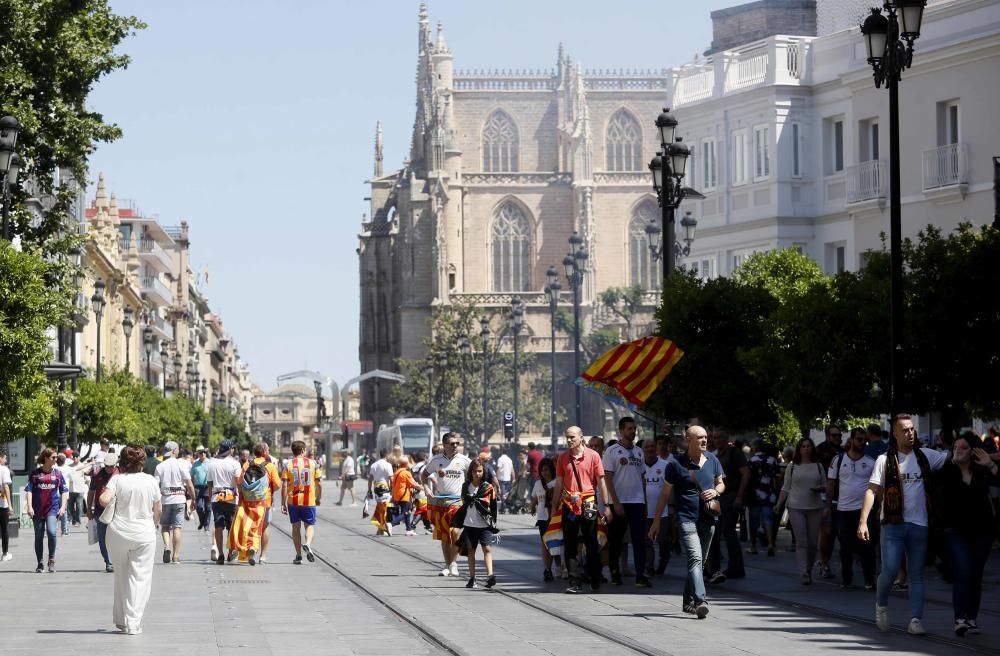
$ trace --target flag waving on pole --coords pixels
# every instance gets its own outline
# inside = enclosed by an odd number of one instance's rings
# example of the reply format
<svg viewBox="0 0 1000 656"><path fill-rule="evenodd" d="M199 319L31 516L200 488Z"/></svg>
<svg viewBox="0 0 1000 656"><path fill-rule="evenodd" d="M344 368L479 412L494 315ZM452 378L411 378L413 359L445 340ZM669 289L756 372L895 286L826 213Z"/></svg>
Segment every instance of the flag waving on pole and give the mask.
<svg viewBox="0 0 1000 656"><path fill-rule="evenodd" d="M641 339L619 345L606 352L585 371L575 383L617 404L635 410L641 407L670 372L684 354L673 341L657 337L646 337Z"/></svg>

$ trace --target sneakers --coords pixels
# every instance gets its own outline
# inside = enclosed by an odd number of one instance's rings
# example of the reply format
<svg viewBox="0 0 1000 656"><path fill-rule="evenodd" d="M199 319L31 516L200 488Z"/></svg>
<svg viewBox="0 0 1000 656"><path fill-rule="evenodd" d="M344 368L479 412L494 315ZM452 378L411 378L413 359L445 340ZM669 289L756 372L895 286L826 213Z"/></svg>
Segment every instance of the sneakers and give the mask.
<svg viewBox="0 0 1000 656"><path fill-rule="evenodd" d="M819 563L817 567L819 578L826 579L834 578L829 566Z"/></svg>
<svg viewBox="0 0 1000 656"><path fill-rule="evenodd" d="M407 537L412 537L416 536L416 531L414 530L406 530L404 534Z"/></svg>
<svg viewBox="0 0 1000 656"><path fill-rule="evenodd" d="M136 627L138 628L131 629L127 629L125 632L126 635L139 635L143 632L141 627Z"/></svg>
<svg viewBox="0 0 1000 656"><path fill-rule="evenodd" d="M723 572L719 571L712 574L708 579L708 583L713 584L720 584L726 582L726 576Z"/></svg>
<svg viewBox="0 0 1000 656"><path fill-rule="evenodd" d="M452 576L452 574L451 570L449 566L447 566L441 570L438 575L440 576L447 577Z"/></svg>
<svg viewBox="0 0 1000 656"><path fill-rule="evenodd" d="M698 619L705 619L709 613L709 608L707 603L701 600L695 607L695 613Z"/></svg>
<svg viewBox="0 0 1000 656"><path fill-rule="evenodd" d="M315 556L312 550L310 545L307 544L302 546L302 549L305 554L308 561L311 562L315 562Z"/></svg>
<svg viewBox="0 0 1000 656"><path fill-rule="evenodd" d="M970 619L966 621L968 628L968 635L980 635L981 631L978 625L976 620Z"/></svg>
<svg viewBox="0 0 1000 656"><path fill-rule="evenodd" d="M970 628L966 620L962 619L956 619L955 622L954 633L959 637L964 637Z"/></svg>
<svg viewBox="0 0 1000 656"><path fill-rule="evenodd" d="M210 560L215 561L218 559L219 555L217 546L213 544L210 551Z"/></svg>
<svg viewBox="0 0 1000 656"><path fill-rule="evenodd" d="M695 605L691 604L688 604L683 606L683 612L686 613L690 614L694 614L696 613L696 609Z"/></svg>
<svg viewBox="0 0 1000 656"><path fill-rule="evenodd" d="M876 590L876 584L873 582L867 582L864 586L864 590L870 592Z"/></svg>
<svg viewBox="0 0 1000 656"><path fill-rule="evenodd" d="M920 619L918 618L912 618L910 622L907 630L909 634L921 636L926 635L926 631Z"/></svg>
<svg viewBox="0 0 1000 656"><path fill-rule="evenodd" d="M554 577L552 572L549 568L543 571L543 582L550 582L554 581Z"/></svg>
<svg viewBox="0 0 1000 656"><path fill-rule="evenodd" d="M216 564L220 565L224 565L226 561L225 557L224 557L220 554L216 560L215 559Z"/></svg>
<svg viewBox="0 0 1000 656"><path fill-rule="evenodd" d="M641 588L651 588L651 583L648 577L644 576L637 576L636 579L635 586Z"/></svg>
<svg viewBox="0 0 1000 656"><path fill-rule="evenodd" d="M622 577L621 573L617 572L612 572L611 577L610 584L616 586L620 586L623 584Z"/></svg>
<svg viewBox="0 0 1000 656"><path fill-rule="evenodd" d="M254 566L257 564L256 552L253 548L248 551L248 561L249 565Z"/></svg>
<svg viewBox="0 0 1000 656"><path fill-rule="evenodd" d="M459 571L457 561L455 561L449 564L451 576L459 577Z"/></svg>
<svg viewBox="0 0 1000 656"><path fill-rule="evenodd" d="M261 565L265 564L268 562L265 555L261 555L258 561Z"/></svg>
<svg viewBox="0 0 1000 656"><path fill-rule="evenodd" d="M477 589L478 587L475 577L474 576L469 578L465 586L468 589Z"/></svg>
<svg viewBox="0 0 1000 656"><path fill-rule="evenodd" d="M888 611L888 606L880 606L876 605L875 612L875 619L877 627L880 631L885 632L890 629L890 623Z"/></svg>
<svg viewBox="0 0 1000 656"><path fill-rule="evenodd" d="M565 592L568 594L577 594L582 593L582 585L576 581L572 581L567 588Z"/></svg>
<svg viewBox="0 0 1000 656"><path fill-rule="evenodd" d="M495 575L490 575L487 580L486 585L485 584L486 589L492 589L496 584L496 580Z"/></svg>
<svg viewBox="0 0 1000 656"><path fill-rule="evenodd" d="M13 557L11 553L7 552L0 557L0 561L8 561L12 560Z"/></svg>
<svg viewBox="0 0 1000 656"><path fill-rule="evenodd" d="M234 549L229 551L226 560L231 563L232 562L236 559L238 555L238 551Z"/></svg>
<svg viewBox="0 0 1000 656"><path fill-rule="evenodd" d="M55 567L55 563L54 559L49 559L47 565L47 569L48 573L53 573L56 571Z"/></svg>
<svg viewBox="0 0 1000 656"><path fill-rule="evenodd" d="M105 569L106 573L112 573L114 572L114 568L112 564L107 564Z"/></svg>
<svg viewBox="0 0 1000 656"><path fill-rule="evenodd" d="M392 528L393 528L391 523L387 523L385 531L387 536L392 537L393 533Z"/></svg>
<svg viewBox="0 0 1000 656"><path fill-rule="evenodd" d="M171 549L164 549L162 556L162 562L165 564L170 564L171 560Z"/></svg>
<svg viewBox="0 0 1000 656"><path fill-rule="evenodd" d="M45 570L43 562L39 561L37 564L35 571L37 573L41 573Z"/></svg>
<svg viewBox="0 0 1000 656"><path fill-rule="evenodd" d="M296 555L293 560L293 564L297 565L301 565L302 563L302 558L300 555Z"/></svg>

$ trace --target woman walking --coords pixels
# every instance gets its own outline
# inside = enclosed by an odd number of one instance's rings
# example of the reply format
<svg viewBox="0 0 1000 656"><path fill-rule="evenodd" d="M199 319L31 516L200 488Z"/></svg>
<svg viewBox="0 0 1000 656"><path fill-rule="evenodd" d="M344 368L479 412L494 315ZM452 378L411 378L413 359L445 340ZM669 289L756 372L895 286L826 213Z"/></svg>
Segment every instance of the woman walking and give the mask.
<svg viewBox="0 0 1000 656"><path fill-rule="evenodd" d="M552 569L552 565L554 558L559 563L560 556L552 556L545 544L544 537L550 522L549 508L552 503L552 494L555 483L555 466L553 460L545 457L538 465L539 479L535 481L531 497L530 512L536 516L536 523L541 539L541 555L543 567L543 580L547 582L555 581Z"/></svg>
<svg viewBox="0 0 1000 656"><path fill-rule="evenodd" d="M55 558L58 522L65 515L68 497L67 486L62 474L56 467L56 452L51 448L45 448L35 460L39 466L32 472L25 488L26 496L25 503L28 514L33 523L35 540L34 544L37 562L36 573L43 573L43 537L48 536L48 572L55 573Z"/></svg>
<svg viewBox="0 0 1000 656"><path fill-rule="evenodd" d="M467 472L462 507L456 512L453 527L464 527L459 542L468 552L469 577L466 587L472 589L478 587L476 583L476 547L481 545L487 578L486 589L492 589L496 583L493 571L491 542L495 533L499 532L496 526L498 508L496 488L487 480L485 464L477 459L472 461Z"/></svg>
<svg viewBox="0 0 1000 656"><path fill-rule="evenodd" d="M804 438L798 442L792 460L785 473L784 482L775 511L776 517L780 517L786 502L789 512L789 518L795 537L797 563L800 573L802 586L812 584L812 570L817 556L822 515L824 510L821 494L826 488L826 475L818 459L814 442L808 438Z"/></svg>
<svg viewBox="0 0 1000 656"><path fill-rule="evenodd" d="M100 520L109 524L107 542L116 566L114 573L115 590L113 616L116 627L126 635L142 634L141 623L145 607L150 595L158 527L161 511L161 495L156 478L143 472L145 452L142 446L129 445L122 451L119 462L120 474L111 479L100 496L99 501L106 509Z"/></svg>
<svg viewBox="0 0 1000 656"><path fill-rule="evenodd" d="M941 497L934 507L941 509L938 514L945 529L945 537L953 570L953 605L956 636L980 633L977 621L981 598L983 574L993 541L993 514L990 498L990 486L1000 485L998 466L981 447L981 439L973 433L965 433L956 439L951 460L943 467L939 476Z"/></svg>

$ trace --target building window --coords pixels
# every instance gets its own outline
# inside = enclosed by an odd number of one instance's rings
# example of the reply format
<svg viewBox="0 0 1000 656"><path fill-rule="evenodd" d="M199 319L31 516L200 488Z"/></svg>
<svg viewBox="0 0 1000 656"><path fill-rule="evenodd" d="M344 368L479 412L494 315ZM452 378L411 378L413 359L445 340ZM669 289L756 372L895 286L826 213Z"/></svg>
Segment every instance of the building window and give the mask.
<svg viewBox="0 0 1000 656"><path fill-rule="evenodd" d="M745 130L737 130L732 133L732 186L744 185L747 181L747 164L746 160L747 150L747 134Z"/></svg>
<svg viewBox="0 0 1000 656"><path fill-rule="evenodd" d="M825 175L831 175L842 172L844 168L844 119L839 117L824 120L824 141L825 163Z"/></svg>
<svg viewBox="0 0 1000 656"><path fill-rule="evenodd" d="M718 181L717 154L717 145L715 139L707 139L702 141L701 146L702 190L713 190L717 187Z"/></svg>
<svg viewBox="0 0 1000 656"><path fill-rule="evenodd" d="M834 275L842 273L846 270L846 242L833 242L825 244L825 266L826 272L830 275Z"/></svg>
<svg viewBox="0 0 1000 656"><path fill-rule="evenodd" d="M801 129L799 123L791 123L792 147L792 177L802 177L800 133Z"/></svg>
<svg viewBox="0 0 1000 656"><path fill-rule="evenodd" d="M960 139L959 104L957 99L938 103L937 113L938 117L938 145L941 146L951 145L959 143Z"/></svg>
<svg viewBox="0 0 1000 656"><path fill-rule="evenodd" d="M660 222L660 213L656 202L648 199L638 205L633 212L632 218L629 225L629 259L630 265L629 284L640 286L644 289L659 289L661 285L660 274L660 267L653 262L649 246L650 242L646 230L646 226L653 222Z"/></svg>
<svg viewBox="0 0 1000 656"><path fill-rule="evenodd" d="M637 120L628 112L624 110L619 110L612 116L607 129L606 150L607 156L606 167L608 171L639 171L644 170L644 163L642 159L642 130Z"/></svg>
<svg viewBox="0 0 1000 656"><path fill-rule="evenodd" d="M763 180L769 178L770 168L770 157L769 126L760 126L754 128L754 180Z"/></svg>
<svg viewBox="0 0 1000 656"><path fill-rule="evenodd" d="M493 276L493 291L507 292L528 291L530 287L531 245L530 232L530 222L518 205L506 201L495 215L491 233L491 245Z"/></svg>
<svg viewBox="0 0 1000 656"><path fill-rule="evenodd" d="M512 119L504 111L498 110L491 114L483 128L482 137L483 159L483 172L513 172L518 171L518 147L519 143L518 130Z"/></svg>
<svg viewBox="0 0 1000 656"><path fill-rule="evenodd" d="M281 431L281 439L282 447L290 447L292 439L290 431Z"/></svg>
<svg viewBox="0 0 1000 656"><path fill-rule="evenodd" d="M700 279L704 281L707 281L715 277L715 260L708 258L702 258L698 259L693 259L688 265L691 271Z"/></svg>

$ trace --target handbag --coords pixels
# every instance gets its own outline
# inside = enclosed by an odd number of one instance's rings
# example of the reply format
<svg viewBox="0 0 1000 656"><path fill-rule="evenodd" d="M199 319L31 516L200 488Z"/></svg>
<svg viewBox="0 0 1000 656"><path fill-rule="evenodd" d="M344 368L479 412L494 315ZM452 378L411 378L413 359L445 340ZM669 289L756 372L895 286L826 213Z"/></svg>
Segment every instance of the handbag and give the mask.
<svg viewBox="0 0 1000 656"><path fill-rule="evenodd" d="M708 500L701 499L700 494L704 491L698 482L695 474L693 470L689 470L689 474L692 481L698 490L701 504L701 510L712 517L719 517L721 514L721 504L718 497Z"/></svg>
<svg viewBox="0 0 1000 656"><path fill-rule="evenodd" d="M93 521L89 521L87 526L88 530L88 545L96 544L99 542L98 527L97 522Z"/></svg>
<svg viewBox="0 0 1000 656"><path fill-rule="evenodd" d="M596 519L598 514L598 509L595 501L584 501L582 504L582 517L590 522ZM582 483L575 465L575 462L571 454L569 459L571 464L578 487L578 492L582 495Z"/></svg>
<svg viewBox="0 0 1000 656"><path fill-rule="evenodd" d="M104 509L98 520L105 524L109 524L113 521L115 514L117 499L117 494L114 495L109 503Z"/></svg>

